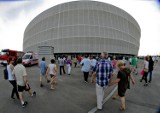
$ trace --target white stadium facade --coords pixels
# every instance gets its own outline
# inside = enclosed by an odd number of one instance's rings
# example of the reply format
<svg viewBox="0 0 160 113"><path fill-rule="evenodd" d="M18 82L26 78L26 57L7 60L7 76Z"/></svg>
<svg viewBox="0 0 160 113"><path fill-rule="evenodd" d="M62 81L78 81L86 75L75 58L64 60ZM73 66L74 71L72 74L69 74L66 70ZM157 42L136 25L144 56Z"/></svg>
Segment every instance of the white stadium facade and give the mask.
<svg viewBox="0 0 160 113"><path fill-rule="evenodd" d="M38 52L38 46L53 46L55 55L70 54L74 55L83 54L98 54L105 51L111 54L132 55L137 55L139 50L141 32L140 27L134 18L129 14L123 10L112 5L100 2L94 1L74 1L72 2L64 3L53 7L43 12L34 18L29 24L25 30L24 34L23 45L23 49L26 53L26 51L31 51Z"/></svg>

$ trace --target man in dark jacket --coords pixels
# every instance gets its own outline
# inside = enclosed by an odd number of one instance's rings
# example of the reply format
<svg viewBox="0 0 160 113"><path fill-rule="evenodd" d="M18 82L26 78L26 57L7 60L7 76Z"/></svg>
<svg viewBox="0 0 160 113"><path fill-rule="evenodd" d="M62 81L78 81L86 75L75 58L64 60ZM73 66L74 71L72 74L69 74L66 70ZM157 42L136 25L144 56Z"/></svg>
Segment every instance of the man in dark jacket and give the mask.
<svg viewBox="0 0 160 113"><path fill-rule="evenodd" d="M151 56L149 56L149 81L147 82L151 83L152 79L152 73L154 64L153 60Z"/></svg>

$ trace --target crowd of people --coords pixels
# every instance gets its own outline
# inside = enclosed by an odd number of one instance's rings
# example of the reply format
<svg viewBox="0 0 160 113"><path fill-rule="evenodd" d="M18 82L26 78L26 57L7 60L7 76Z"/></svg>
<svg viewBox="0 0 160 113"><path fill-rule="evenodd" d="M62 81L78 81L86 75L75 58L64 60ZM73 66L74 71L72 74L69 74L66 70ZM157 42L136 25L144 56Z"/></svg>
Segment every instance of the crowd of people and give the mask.
<svg viewBox="0 0 160 113"><path fill-rule="evenodd" d="M131 79L132 83L135 84L135 82L132 75L133 74L137 75L138 73L137 66L138 68L137 61L138 63L138 58L135 56L128 59L129 60L129 64L128 68L126 65L127 61L124 56L122 59L118 60L116 60L116 56L113 56L113 59L109 58L107 53L103 52L99 61L94 57L96 56L91 56L85 55L82 57L73 58L73 62L70 55L69 57L68 55L67 59L64 57L63 59L62 57L58 58L58 64L60 68L59 70L61 76L62 72L61 72L62 70L64 75L65 74L65 70L64 66L66 65L67 73L69 75L71 75L71 71L72 61L75 65L73 66L76 68L78 63L78 66L81 66L81 71L83 72L84 76L84 82L87 83L89 82L88 79L90 73L92 76L92 83L96 83L96 87L97 103L97 107L100 111L102 108L102 104L104 96L104 91L105 87L110 86L116 84L118 84L118 89L117 93L113 96L113 99L118 99L116 98L120 97L121 103L120 108L122 111L126 109L125 100L125 94L126 90L130 88L129 79ZM148 85L147 84L147 82L151 82L152 78L153 64L152 57L150 56L150 60L151 61L147 62L149 57L147 56L146 55L144 62L144 66L143 70L145 70L145 71L142 77L141 81L144 79L146 83L145 84L144 86ZM116 75L117 75L117 79L115 80L113 80L113 76ZM148 72L149 74L150 72L149 81L147 81Z"/></svg>
<svg viewBox="0 0 160 113"><path fill-rule="evenodd" d="M127 61L125 57L122 58L117 60L115 55L113 58L108 57L108 53L104 52L102 52L98 61L95 56L91 56L85 55L82 57L80 56L72 58L69 54L67 57L59 57L57 63L55 59L51 59L49 65L46 65L45 57L43 57L39 64L40 72L40 87L44 87L43 80L44 78L48 84L49 83L51 91L52 89L53 91L56 87L57 81L57 76L59 72L59 75L68 74L66 75L71 76L71 71L73 67L75 67L73 68L81 67L81 71L83 72L84 78L84 82L87 83L89 82L88 77L89 79L89 75L91 75L91 82L96 84L97 107L98 110L102 110L103 101L105 88L106 88L113 85L118 84L118 88L117 93L116 92L112 98L113 99L121 98L120 99L121 103L120 104L120 110L124 111L126 108L125 100L125 96L126 90L130 88L130 79L134 85L135 84L134 77L133 79L133 74L137 75L138 74L137 67L138 58L135 56L128 59L129 65L127 65ZM36 95L36 91L32 92L28 79L26 70L24 66L22 64L22 58L17 59L17 65L14 67L12 58L10 58L7 65L8 77L9 82L12 84L13 88L11 96L12 99L15 99L14 94L16 94L18 100L19 98L22 106L22 108L26 106L28 102L24 100L23 95L23 90L28 91L30 96L32 96ZM154 62L152 57L150 56L146 56L144 60L144 63L143 68L141 73L143 78L139 81L142 82L144 79L145 81L144 87L148 85L148 81L150 84L152 80L152 72L154 68ZM115 78L112 76L117 76L116 79L112 79ZM148 79L148 73L149 75L149 82ZM73 66L72 65L73 63L75 65Z"/></svg>

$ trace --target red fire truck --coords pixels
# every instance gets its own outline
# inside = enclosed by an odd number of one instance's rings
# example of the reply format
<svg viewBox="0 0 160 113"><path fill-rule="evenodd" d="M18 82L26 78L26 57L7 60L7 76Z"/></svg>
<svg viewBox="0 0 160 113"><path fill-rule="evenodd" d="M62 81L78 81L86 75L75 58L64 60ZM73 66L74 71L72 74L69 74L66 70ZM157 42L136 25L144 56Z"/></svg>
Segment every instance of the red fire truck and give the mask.
<svg viewBox="0 0 160 113"><path fill-rule="evenodd" d="M13 50L7 49L5 49L1 51L0 60L0 64L5 65L6 65L9 58L17 59L18 58L23 56L24 54L24 52Z"/></svg>

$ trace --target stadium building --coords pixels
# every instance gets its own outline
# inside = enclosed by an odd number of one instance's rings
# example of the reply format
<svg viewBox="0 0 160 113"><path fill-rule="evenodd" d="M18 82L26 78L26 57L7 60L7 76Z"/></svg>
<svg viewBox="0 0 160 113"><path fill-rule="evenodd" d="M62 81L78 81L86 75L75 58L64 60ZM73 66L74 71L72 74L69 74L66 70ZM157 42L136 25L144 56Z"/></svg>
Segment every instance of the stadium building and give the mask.
<svg viewBox="0 0 160 113"><path fill-rule="evenodd" d="M117 55L137 55L139 50L140 42L141 31L139 26L135 19L129 14L123 10L119 8L109 4L95 1L74 1L72 2L64 3L53 7L43 12L34 18L29 24L25 30L24 34L23 45L23 49L26 53L26 51L31 51L38 52L38 46L53 46L55 55L70 54L74 55L83 54L98 54L105 51L111 54Z"/></svg>

